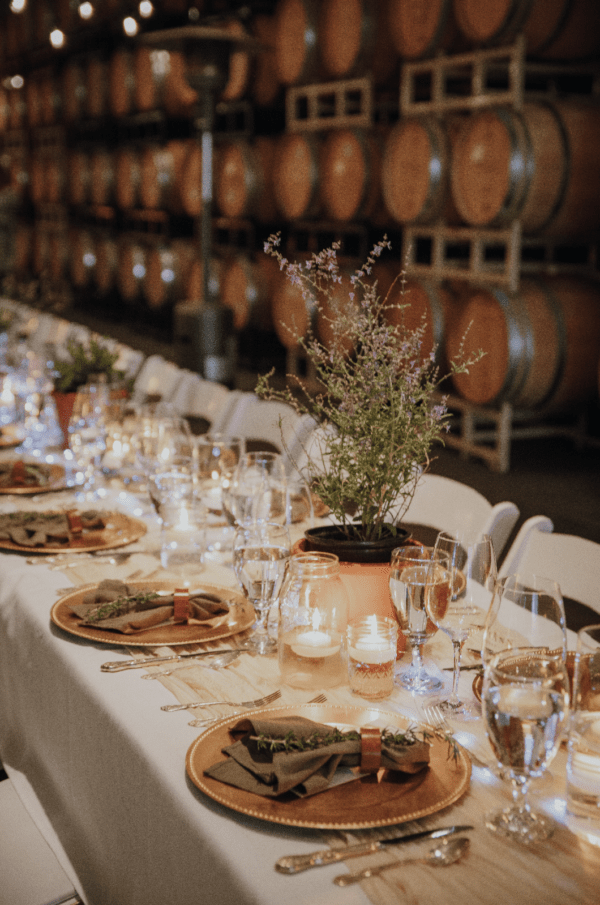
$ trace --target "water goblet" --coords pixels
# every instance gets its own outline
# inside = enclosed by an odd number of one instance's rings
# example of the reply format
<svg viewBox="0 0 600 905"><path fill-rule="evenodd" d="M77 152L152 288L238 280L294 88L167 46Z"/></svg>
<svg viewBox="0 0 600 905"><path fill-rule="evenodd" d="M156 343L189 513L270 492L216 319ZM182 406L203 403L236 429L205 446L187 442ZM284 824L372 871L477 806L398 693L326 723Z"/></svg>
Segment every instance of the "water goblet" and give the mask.
<svg viewBox="0 0 600 905"><path fill-rule="evenodd" d="M556 580L528 573L518 573L500 578L496 583L490 607L485 620L482 647L482 659L485 666L493 655L503 649L519 648L540 649L544 651L558 652L566 660L567 640L565 611L561 592Z"/></svg>
<svg viewBox="0 0 600 905"><path fill-rule="evenodd" d="M276 650L277 642L269 635L267 627L269 611L280 592L290 554L291 546L289 532L286 526L271 522L259 521L239 527L235 534L233 548L234 571L244 594L253 604L257 619L253 627L253 634L239 646L263 655Z"/></svg>
<svg viewBox="0 0 600 905"><path fill-rule="evenodd" d="M92 386L85 386L78 391L68 429L69 447L78 472L82 480L82 490L76 497L80 500L94 500L98 498L96 475L99 471L101 460L106 448L106 427L102 414L102 409L96 394L96 388Z"/></svg>
<svg viewBox="0 0 600 905"><path fill-rule="evenodd" d="M445 577L441 579L442 584L446 581L450 592L445 596L435 592L435 585L426 586L425 599L427 613L436 626L449 636L453 644L454 662L452 690L450 696L433 702L445 713L459 719L475 719L479 715L477 707L460 699L458 692L462 652L467 639L482 630L491 601L497 574L496 560L490 535L485 535L479 539L453 536L440 531L433 550L446 558Z"/></svg>
<svg viewBox="0 0 600 905"><path fill-rule="evenodd" d="M206 558L215 562L230 562L234 528L226 516L224 504L224 495L230 486L235 469L245 450L245 442L243 438L228 435L221 433L201 435L194 440L194 457L197 464L197 475L200 497L208 511Z"/></svg>
<svg viewBox="0 0 600 905"><path fill-rule="evenodd" d="M562 656L549 654L541 650L513 648L493 655L486 666L483 688L482 705L486 732L500 769L505 771L512 783L513 803L511 807L486 815L486 826L491 830L526 844L545 840L552 834L555 825L551 819L532 810L528 798L530 779L541 776L557 753L569 711L568 675Z"/></svg>
<svg viewBox="0 0 600 905"><path fill-rule="evenodd" d="M414 693L425 694L442 688L442 681L426 669L423 663L421 648L437 631L437 627L428 616L425 606L425 588L427 581L432 582L432 593L446 593L444 585L438 580L447 576L447 570L437 569L430 570L430 565L433 561L445 563L441 556L435 555L432 548L413 545L405 545L392 550L389 585L393 611L400 630L407 640L411 650L412 660L410 667L398 673L396 680L399 685Z"/></svg>
<svg viewBox="0 0 600 905"><path fill-rule="evenodd" d="M227 516L233 524L242 524L259 521L270 521L285 524L287 520L287 484L283 459L280 454L271 452L250 452L241 457L224 496L223 501Z"/></svg>

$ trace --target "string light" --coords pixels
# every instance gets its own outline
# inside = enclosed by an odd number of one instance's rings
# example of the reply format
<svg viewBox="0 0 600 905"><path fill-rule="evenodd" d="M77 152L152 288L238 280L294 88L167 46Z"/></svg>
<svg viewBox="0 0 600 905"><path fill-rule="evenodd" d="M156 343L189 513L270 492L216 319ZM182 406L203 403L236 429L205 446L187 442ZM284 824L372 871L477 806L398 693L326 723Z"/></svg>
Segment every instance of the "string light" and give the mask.
<svg viewBox="0 0 600 905"><path fill-rule="evenodd" d="M27 5L27 0L11 0L10 7L9 7L12 12L17 14L21 13L26 9Z"/></svg>
<svg viewBox="0 0 600 905"><path fill-rule="evenodd" d="M139 13L142 18L148 18L153 15L154 11L154 7L150 0L142 0L139 4Z"/></svg>
<svg viewBox="0 0 600 905"><path fill-rule="evenodd" d="M130 36L134 36L137 34L139 26L136 20L132 17L126 17L123 21L123 29L126 35Z"/></svg>
<svg viewBox="0 0 600 905"><path fill-rule="evenodd" d="M60 48L64 45L65 41L65 36L63 32L59 29L54 29L50 34L50 41L51 45L55 48Z"/></svg>
<svg viewBox="0 0 600 905"><path fill-rule="evenodd" d="M85 20L89 20L93 16L94 12L94 8L91 2L84 2L79 4L78 11L80 17Z"/></svg>

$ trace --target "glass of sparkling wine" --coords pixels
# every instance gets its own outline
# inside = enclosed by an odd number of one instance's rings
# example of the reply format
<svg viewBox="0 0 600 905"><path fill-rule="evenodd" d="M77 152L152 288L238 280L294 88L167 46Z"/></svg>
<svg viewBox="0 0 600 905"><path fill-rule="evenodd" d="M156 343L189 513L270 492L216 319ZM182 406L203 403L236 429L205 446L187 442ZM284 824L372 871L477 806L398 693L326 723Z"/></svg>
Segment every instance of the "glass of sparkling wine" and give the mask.
<svg viewBox="0 0 600 905"><path fill-rule="evenodd" d="M462 652L467 639L481 634L490 604L497 576L497 567L490 535L475 539L453 536L440 531L433 551L446 559L445 575L440 576L440 583L448 585L449 593L445 597L436 592L433 583L426 588L425 601L427 613L436 626L449 636L452 642L454 657L453 683L451 694L434 702L448 715L461 719L475 719L479 717L478 706L461 700L458 693Z"/></svg>
<svg viewBox="0 0 600 905"><path fill-rule="evenodd" d="M557 753L569 711L569 682L566 667L560 655L553 656L538 649L516 648L502 651L493 656L486 667L482 698L483 714L487 734L500 768L505 770L512 782L513 804L508 808L486 815L486 826L491 830L524 843L542 841L552 834L555 825L551 819L532 810L528 798L529 780L541 775Z"/></svg>
<svg viewBox="0 0 600 905"><path fill-rule="evenodd" d="M582 628L578 633L578 637L572 700L572 712L569 733L569 749L567 765L567 826L575 833L596 846L600 846L600 699L598 692L600 685L600 623Z"/></svg>
<svg viewBox="0 0 600 905"><path fill-rule="evenodd" d="M389 586L394 614L401 633L406 637L411 650L412 662L410 666L398 674L396 681L404 688L415 693L424 694L441 689L442 683L440 679L426 669L423 663L421 648L437 631L437 627L428 616L425 606L425 589L428 579L431 585L431 593L442 598L448 594L448 569L442 569L441 563L446 561L438 554L434 554L432 548L413 545L405 545L392 550ZM438 566L430 572L431 562L437 562ZM443 609L443 600L441 599L437 609Z"/></svg>
<svg viewBox="0 0 600 905"><path fill-rule="evenodd" d="M236 576L246 597L252 602L257 616L252 635L238 646L262 654L266 654L276 650L277 643L268 633L267 626L269 611L279 594L282 585L291 548L289 532L286 526L269 522L257 522L237 528L233 544L233 563Z"/></svg>

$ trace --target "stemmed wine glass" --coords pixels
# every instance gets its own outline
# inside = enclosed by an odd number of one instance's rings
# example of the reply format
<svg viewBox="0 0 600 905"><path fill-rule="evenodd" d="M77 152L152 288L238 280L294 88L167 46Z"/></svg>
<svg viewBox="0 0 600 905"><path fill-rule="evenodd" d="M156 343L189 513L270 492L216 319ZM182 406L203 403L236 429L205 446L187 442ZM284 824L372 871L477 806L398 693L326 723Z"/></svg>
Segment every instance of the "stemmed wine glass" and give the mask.
<svg viewBox="0 0 600 905"><path fill-rule="evenodd" d="M290 554L291 546L289 532L286 526L270 522L260 521L238 527L235 534L233 548L233 561L235 573L245 596L252 602L257 616L252 635L239 646L261 654L266 654L275 650L277 646L276 642L268 633L267 626L269 611L280 592Z"/></svg>
<svg viewBox="0 0 600 905"><path fill-rule="evenodd" d="M450 696L433 702L446 714L463 719L475 719L479 715L476 707L459 699L458 690L462 652L467 638L482 630L491 601L497 574L496 560L490 535L485 535L479 539L460 538L440 531L433 550L447 559L445 570L449 591L447 597L434 592L434 585L426 587L425 600L427 613L437 627L447 634L452 641L454 656L453 684Z"/></svg>
<svg viewBox="0 0 600 905"><path fill-rule="evenodd" d="M557 582L552 579L526 573L520 573L503 577L497 581L492 600L484 625L482 648L482 659L485 666L494 654L501 650L514 648L541 649L546 652L559 653L562 659L566 659L567 643L565 611L561 592Z"/></svg>
<svg viewBox="0 0 600 905"><path fill-rule="evenodd" d="M437 631L437 627L428 616L425 607L425 586L428 581L431 585L431 593L444 593L448 585L440 584L440 579L447 578L447 568L436 569L435 563L447 564L445 559L428 547L412 545L397 547L392 551L389 585L394 614L401 632L407 639L411 649L412 661L411 666L397 675L397 682L406 689L415 693L423 694L438 690L443 686L439 678L427 671L423 663L421 648Z"/></svg>
<svg viewBox="0 0 600 905"><path fill-rule="evenodd" d="M271 452L249 452L241 456L229 486L223 496L224 509L233 523L238 525L259 521L270 521L285 524L287 520L287 484L283 459L280 454Z"/></svg>
<svg viewBox="0 0 600 905"><path fill-rule="evenodd" d="M225 515L224 498L231 483L236 467L245 450L245 442L243 438L216 433L196 437L194 441L194 457L197 463L197 475L200 497L207 509L208 514L207 529L206 558L216 562L230 561L234 529Z"/></svg>
<svg viewBox="0 0 600 905"><path fill-rule="evenodd" d="M78 391L68 429L69 446L77 468L83 475L83 487L77 498L84 500L93 500L97 498L96 481L95 477L100 468L101 459L106 447L106 429L102 396L94 385L86 385Z"/></svg>
<svg viewBox="0 0 600 905"><path fill-rule="evenodd" d="M568 675L561 654L549 654L539 649L513 648L493 654L486 667L483 688L482 703L486 732L500 767L507 771L512 783L513 806L486 816L486 827L523 843L542 841L550 836L554 829L554 822L545 816L532 811L528 799L529 779L541 776L557 752L569 712Z"/></svg>

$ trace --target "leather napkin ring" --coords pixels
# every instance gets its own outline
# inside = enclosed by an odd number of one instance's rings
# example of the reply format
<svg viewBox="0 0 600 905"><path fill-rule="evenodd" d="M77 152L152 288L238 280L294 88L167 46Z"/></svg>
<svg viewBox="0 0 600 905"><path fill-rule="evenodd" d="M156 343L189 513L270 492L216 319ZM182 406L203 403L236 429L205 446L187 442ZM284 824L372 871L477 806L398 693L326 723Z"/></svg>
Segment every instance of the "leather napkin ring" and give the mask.
<svg viewBox="0 0 600 905"><path fill-rule="evenodd" d="M189 614L189 589L175 589L174 594L174 621L176 624L187 623Z"/></svg>
<svg viewBox="0 0 600 905"><path fill-rule="evenodd" d="M74 535L81 534L83 531L83 527L82 522L80 516L78 512L74 510L68 510L66 514L70 533Z"/></svg>
<svg viewBox="0 0 600 905"><path fill-rule="evenodd" d="M381 733L379 728L372 728L366 727L360 729L361 741L361 754L360 771L364 773L376 773L381 766Z"/></svg>

